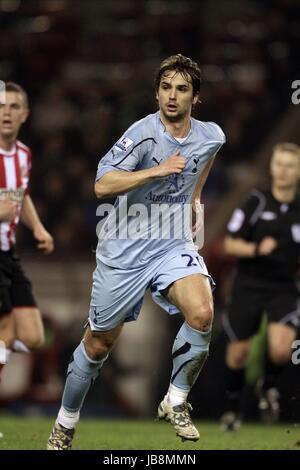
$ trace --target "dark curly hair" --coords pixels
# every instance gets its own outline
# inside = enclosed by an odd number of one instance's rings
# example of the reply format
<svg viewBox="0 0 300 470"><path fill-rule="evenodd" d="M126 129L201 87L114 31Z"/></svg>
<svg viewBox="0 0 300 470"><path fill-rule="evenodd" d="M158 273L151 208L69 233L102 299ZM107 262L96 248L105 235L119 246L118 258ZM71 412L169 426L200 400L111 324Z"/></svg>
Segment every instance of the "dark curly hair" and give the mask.
<svg viewBox="0 0 300 470"><path fill-rule="evenodd" d="M201 79L201 71L197 63L186 57L181 54L175 54L177 55L172 55L162 61L155 77L155 86L156 92L159 88L161 77L168 71L174 71L178 72L183 75L184 78L189 81L191 78L193 89L193 96L200 92Z"/></svg>

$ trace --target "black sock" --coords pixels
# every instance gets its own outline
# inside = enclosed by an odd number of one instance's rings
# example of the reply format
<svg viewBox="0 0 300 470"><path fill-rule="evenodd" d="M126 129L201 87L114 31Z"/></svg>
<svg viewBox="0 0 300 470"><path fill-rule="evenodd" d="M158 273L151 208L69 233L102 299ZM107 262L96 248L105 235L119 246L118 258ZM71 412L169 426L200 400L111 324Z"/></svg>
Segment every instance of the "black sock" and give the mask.
<svg viewBox="0 0 300 470"><path fill-rule="evenodd" d="M232 369L227 366L226 367L225 383L226 385L226 411L232 411L236 413L239 413L239 408L241 396L244 388L245 382L245 368L239 369Z"/></svg>
<svg viewBox="0 0 300 470"><path fill-rule="evenodd" d="M285 367L285 364L276 364L270 360L267 356L265 364L265 369L262 388L265 391L271 388L276 387L277 381L278 376L280 375Z"/></svg>

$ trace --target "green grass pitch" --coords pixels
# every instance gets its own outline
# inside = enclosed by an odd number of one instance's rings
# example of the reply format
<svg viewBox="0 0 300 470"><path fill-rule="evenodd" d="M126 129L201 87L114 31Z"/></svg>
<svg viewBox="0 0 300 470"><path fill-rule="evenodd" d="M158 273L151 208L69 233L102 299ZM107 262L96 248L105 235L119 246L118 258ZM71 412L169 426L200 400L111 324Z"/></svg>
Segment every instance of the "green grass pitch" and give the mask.
<svg viewBox="0 0 300 470"><path fill-rule="evenodd" d="M73 446L74 450L206 450L256 450L276 450L283 449L287 450L300 449L296 442L300 440L300 428L292 424L283 424L270 426L258 424L244 424L240 431L236 433L225 433L220 431L218 423L200 422L196 423L201 433L201 439L197 442L182 442L175 434L170 424L162 422L131 420L92 420L82 419L77 430ZM47 439L53 424L53 420L46 418L31 418L10 416L0 417L0 432L4 434L0 439L0 450L41 450L45 449Z"/></svg>

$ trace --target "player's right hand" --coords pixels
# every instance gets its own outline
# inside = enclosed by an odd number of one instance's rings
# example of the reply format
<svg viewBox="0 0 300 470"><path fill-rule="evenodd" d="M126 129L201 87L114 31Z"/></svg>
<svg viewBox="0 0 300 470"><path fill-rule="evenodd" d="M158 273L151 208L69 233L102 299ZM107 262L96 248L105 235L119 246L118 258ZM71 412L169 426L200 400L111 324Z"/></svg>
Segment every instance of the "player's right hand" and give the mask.
<svg viewBox="0 0 300 470"><path fill-rule="evenodd" d="M0 221L3 222L12 222L15 218L17 216L18 210L18 205L17 203L10 200L3 200L1 201L0 202Z"/></svg>
<svg viewBox="0 0 300 470"><path fill-rule="evenodd" d="M162 163L158 165L157 170L158 176L163 177L168 176L172 174L180 174L183 170L186 164L186 158L181 155L180 156L180 151L178 148L175 153L169 157Z"/></svg>
<svg viewBox="0 0 300 470"><path fill-rule="evenodd" d="M261 256L266 256L270 254L275 250L278 245L278 243L276 239L270 236L266 236L268 237L264 237L260 242L258 246L258 254Z"/></svg>

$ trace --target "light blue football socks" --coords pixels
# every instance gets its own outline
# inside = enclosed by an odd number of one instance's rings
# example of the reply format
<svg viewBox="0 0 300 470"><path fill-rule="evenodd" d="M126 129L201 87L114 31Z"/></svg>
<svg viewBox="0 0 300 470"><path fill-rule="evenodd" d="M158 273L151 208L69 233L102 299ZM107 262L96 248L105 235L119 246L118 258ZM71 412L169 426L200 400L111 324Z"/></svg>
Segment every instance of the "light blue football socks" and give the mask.
<svg viewBox="0 0 300 470"><path fill-rule="evenodd" d="M167 396L168 401L174 406L183 402L186 401L187 396L198 377L205 362L208 355L210 339L211 337L211 330L205 332L196 330L189 326L187 322L184 322L177 335L174 342L172 351L173 365L170 387Z"/></svg>
<svg viewBox="0 0 300 470"><path fill-rule="evenodd" d="M95 361L89 358L85 350L83 340L81 342L74 352L69 364L65 386L62 401L62 405L64 409L71 412L78 411L82 408L83 402L92 382L96 379L104 362L107 359L108 355L103 359L99 361Z"/></svg>

